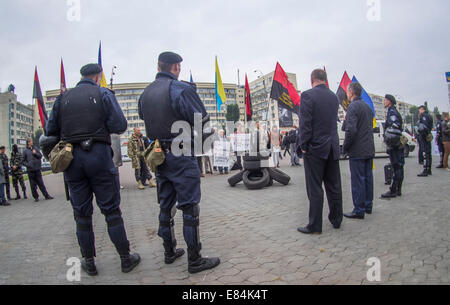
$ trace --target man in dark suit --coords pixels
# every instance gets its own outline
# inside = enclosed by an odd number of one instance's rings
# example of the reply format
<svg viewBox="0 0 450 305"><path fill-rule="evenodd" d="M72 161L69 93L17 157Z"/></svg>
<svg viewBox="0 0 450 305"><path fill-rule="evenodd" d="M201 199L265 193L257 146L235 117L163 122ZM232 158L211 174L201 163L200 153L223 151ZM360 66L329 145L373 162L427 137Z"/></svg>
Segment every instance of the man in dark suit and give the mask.
<svg viewBox="0 0 450 305"><path fill-rule="evenodd" d="M324 182L330 210L329 219L335 229L339 229L341 225L343 217L342 194L341 179L339 161L340 152L337 125L339 101L337 97L327 86L327 75L325 71L320 69L312 71L311 80L313 89L307 91L302 94L300 112L299 144L304 155L304 162L307 192L310 202L309 223L306 227L297 229L300 232L306 234L322 234L322 221L324 194L322 186Z"/></svg>
<svg viewBox="0 0 450 305"><path fill-rule="evenodd" d="M360 98L363 90L359 83L351 83L348 87L348 98L352 101L348 108L345 121L342 128L345 132L344 153L349 156L350 160L351 181L354 210L350 213L343 215L351 219L364 219L366 214L372 214L374 193L373 178L373 159L375 155L375 150L373 132L373 121L374 113L367 103Z"/></svg>

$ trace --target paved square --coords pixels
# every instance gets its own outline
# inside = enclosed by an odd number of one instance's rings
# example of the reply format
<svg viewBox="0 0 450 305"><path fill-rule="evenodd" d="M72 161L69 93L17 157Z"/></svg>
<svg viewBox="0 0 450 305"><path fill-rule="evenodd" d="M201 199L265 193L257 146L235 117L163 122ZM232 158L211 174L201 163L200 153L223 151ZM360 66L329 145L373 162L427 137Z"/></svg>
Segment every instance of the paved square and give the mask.
<svg viewBox="0 0 450 305"><path fill-rule="evenodd" d="M130 274L121 274L120 261L108 236L104 219L96 207L94 216L99 276L92 278L82 273L81 284L218 284L370 284L367 279L367 259L375 257L381 260L381 284L450 284L450 204L448 195L450 173L434 169L432 177L419 179L416 175L422 171L414 156L407 160L403 198L387 201L378 199L385 190L383 166L389 161L385 159L376 159L374 214L361 221L344 220L342 230L334 230L327 220L328 207L324 209L324 233L319 236L306 236L296 232L298 226L307 224L308 206L303 168L282 167L292 178L291 184L285 187L275 183L273 187L258 191L249 191L241 184L234 188L229 187L224 176L209 176L202 180L201 229L204 256L220 256L222 264L214 270L191 276L187 271L187 256L170 266L164 265L162 241L157 235L158 206L155 189L137 190L129 163L121 168L121 180L125 188L122 192L122 209L132 249L142 254L142 263ZM72 284L66 280L67 258L80 256L75 233L75 224L70 204L65 200L61 175L52 175L44 178L49 191L56 199L52 201L12 201L12 207L0 207L0 284ZM352 211L349 166L347 161L341 161L344 196L344 212ZM176 218L176 231L179 247L186 247L182 235L182 218L179 212Z"/></svg>

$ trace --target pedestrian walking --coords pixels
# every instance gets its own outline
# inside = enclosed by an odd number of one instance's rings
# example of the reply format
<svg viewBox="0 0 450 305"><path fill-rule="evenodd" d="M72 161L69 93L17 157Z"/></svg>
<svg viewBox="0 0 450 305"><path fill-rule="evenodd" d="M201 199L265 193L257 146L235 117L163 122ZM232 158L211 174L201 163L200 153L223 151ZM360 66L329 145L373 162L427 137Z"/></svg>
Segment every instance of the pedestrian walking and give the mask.
<svg viewBox="0 0 450 305"><path fill-rule="evenodd" d="M440 169L444 168L443 163L443 162L445 151L443 140L442 125L444 124L444 120L443 120L441 115L437 113L436 118L437 122L435 127L436 133L436 138L435 142L438 147L440 155L440 160L439 165L435 168Z"/></svg>
<svg viewBox="0 0 450 305"><path fill-rule="evenodd" d="M304 157L305 174L307 193L310 202L309 223L306 227L299 228L298 231L305 234L318 234L322 233L323 199L324 193L322 186L324 183L329 205L330 213L328 218L335 229L340 229L343 218L342 193L339 159L340 155L339 139L337 123L339 103L337 96L328 88L327 83L328 81L326 72L322 68L312 71L311 82L313 89L306 91L302 94L302 102L300 106L300 115L299 144L302 150ZM295 150L290 152L295 154Z"/></svg>
<svg viewBox="0 0 450 305"><path fill-rule="evenodd" d="M10 206L10 204L5 197L5 191L6 177L3 166L0 166L0 206Z"/></svg>

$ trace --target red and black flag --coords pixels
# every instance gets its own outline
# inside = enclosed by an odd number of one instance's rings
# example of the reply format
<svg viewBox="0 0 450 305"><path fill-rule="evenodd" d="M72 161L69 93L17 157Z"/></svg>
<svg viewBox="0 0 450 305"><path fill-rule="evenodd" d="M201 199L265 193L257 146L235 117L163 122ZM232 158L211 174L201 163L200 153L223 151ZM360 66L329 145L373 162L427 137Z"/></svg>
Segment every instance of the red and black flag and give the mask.
<svg viewBox="0 0 450 305"><path fill-rule="evenodd" d="M279 63L277 63L270 97L278 101L278 106L286 109L292 112L298 113L299 111L301 98L294 86L288 79L287 75Z"/></svg>
<svg viewBox="0 0 450 305"><path fill-rule="evenodd" d="M326 84L328 88L330 88L329 83L327 78ZM326 74L326 69L324 65L324 71Z"/></svg>
<svg viewBox="0 0 450 305"><path fill-rule="evenodd" d="M252 121L252 111L251 94L250 89L248 81L247 75L246 73L245 82L245 93L246 111L247 121Z"/></svg>
<svg viewBox="0 0 450 305"><path fill-rule="evenodd" d="M46 130L46 127L48 119L48 116L46 111L41 89L38 76L37 68L36 66L35 72L34 85L33 94L33 98L36 99L36 103L38 108L40 120L41 120L42 126L45 134Z"/></svg>
<svg viewBox="0 0 450 305"><path fill-rule="evenodd" d="M352 83L352 82L348 75L346 71L345 71L344 75L341 81L337 94L339 101L344 110L347 111L349 104L351 103L348 98L348 94L347 89L348 91L348 85Z"/></svg>
<svg viewBox="0 0 450 305"><path fill-rule="evenodd" d="M61 65L60 82L60 94L64 94L67 90L66 82L65 78L65 74L63 62L63 59L61 59Z"/></svg>

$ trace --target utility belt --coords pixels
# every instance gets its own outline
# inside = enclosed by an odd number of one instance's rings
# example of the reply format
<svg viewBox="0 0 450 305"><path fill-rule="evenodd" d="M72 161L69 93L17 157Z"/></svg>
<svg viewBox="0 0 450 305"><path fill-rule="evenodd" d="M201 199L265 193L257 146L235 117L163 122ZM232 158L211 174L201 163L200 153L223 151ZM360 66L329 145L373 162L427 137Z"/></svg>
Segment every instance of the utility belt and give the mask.
<svg viewBox="0 0 450 305"><path fill-rule="evenodd" d="M108 142L100 140L96 140L91 138L91 139L84 140L80 142L72 143L73 147L77 147L78 146L83 150L87 152L91 151L92 148L95 143L102 143L107 145L111 145Z"/></svg>

